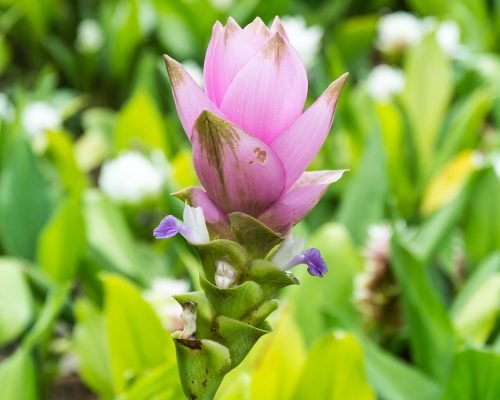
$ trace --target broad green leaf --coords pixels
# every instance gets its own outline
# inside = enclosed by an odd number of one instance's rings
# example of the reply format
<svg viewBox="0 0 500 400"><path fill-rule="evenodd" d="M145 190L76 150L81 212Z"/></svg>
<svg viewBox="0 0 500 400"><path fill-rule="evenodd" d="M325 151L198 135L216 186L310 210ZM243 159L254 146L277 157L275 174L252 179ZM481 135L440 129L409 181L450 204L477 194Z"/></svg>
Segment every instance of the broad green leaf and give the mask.
<svg viewBox="0 0 500 400"><path fill-rule="evenodd" d="M461 289L452 306L452 317L456 331L461 337L479 345L485 342L494 326L497 318L500 307L500 255L498 252L482 263Z"/></svg>
<svg viewBox="0 0 500 400"><path fill-rule="evenodd" d="M30 290L26 282L22 271L23 265L19 260L1 257L0 260L0 347L16 338L27 326L33 318L33 302Z"/></svg>
<svg viewBox="0 0 500 400"><path fill-rule="evenodd" d="M48 146L48 151L58 171L60 181L66 190L73 192L80 192L88 185L87 178L84 173L81 172L74 156L73 144L69 135L64 132L47 132Z"/></svg>
<svg viewBox="0 0 500 400"><path fill-rule="evenodd" d="M342 205L339 211L338 221L347 226L353 237L356 243L363 243L366 236L366 228L370 225L380 221L384 215L384 208L388 187L386 168L386 164L383 147L379 133L375 131L373 131L366 143L365 152L361 164L344 196Z"/></svg>
<svg viewBox="0 0 500 400"><path fill-rule="evenodd" d="M411 182L409 151L405 151L406 147L406 141L404 121L401 111L393 102L376 102L375 109L380 127L387 163L386 165L390 191L397 199L400 212L406 215L413 213L415 193L415 189Z"/></svg>
<svg viewBox="0 0 500 400"><path fill-rule="evenodd" d="M433 213L442 207L450 203L460 194L468 180L476 168L474 164L474 152L467 150L457 155L433 176L424 192L421 205L422 215L427 216Z"/></svg>
<svg viewBox="0 0 500 400"><path fill-rule="evenodd" d="M264 399L282 400L290 399L295 389L297 380L300 376L306 357L306 351L304 342L299 328L293 319L290 307L285 308L272 333L262 338L253 352L256 358L253 366L250 371L251 377L251 399L257 400Z"/></svg>
<svg viewBox="0 0 500 400"><path fill-rule="evenodd" d="M412 252L418 259L426 261L430 260L435 253L446 240L452 232L454 227L459 221L462 216L468 200L472 194L470 181L462 190L455 199L452 200L449 205L444 206L427 219L420 224L416 233L411 239L408 245Z"/></svg>
<svg viewBox="0 0 500 400"><path fill-rule="evenodd" d="M442 139L438 151L436 164L439 166L445 163L458 152L468 148L475 146L479 138L478 134L485 122L487 116L491 109L493 100L490 88L480 88L464 97L462 102L458 103L454 108L450 114L450 122L443 128Z"/></svg>
<svg viewBox="0 0 500 400"><path fill-rule="evenodd" d="M163 363L173 362L173 350L170 341L157 316L151 307L142 297L139 291L133 285L122 278L112 275L104 275L103 280L105 295L104 311L106 334L106 345L108 349L110 366L113 386L115 393L122 393L127 387L130 380L138 376L148 369L156 367Z"/></svg>
<svg viewBox="0 0 500 400"><path fill-rule="evenodd" d="M399 400L404 399L413 400L438 400L441 390L440 386L416 368L402 361L393 355L379 348L365 337L360 338L364 351L367 375L368 379L375 390L383 399L390 400ZM418 393L415 392L415 388L418 388Z"/></svg>
<svg viewBox="0 0 500 400"><path fill-rule="evenodd" d="M86 249L85 227L81 211L81 203L79 195L74 195L64 200L42 232L40 238L38 245L38 264L47 275L51 277L54 281L64 283L73 279L77 269L79 261Z"/></svg>
<svg viewBox="0 0 500 400"><path fill-rule="evenodd" d="M152 399L163 400L174 400L181 399L183 396L182 388L179 379L178 369L176 365L164 365L147 372L133 383L132 387L120 397L124 400L148 400Z"/></svg>
<svg viewBox="0 0 500 400"><path fill-rule="evenodd" d="M27 349L20 347L16 352L7 359L2 361L0 365L0 398L5 400L9 399L16 400L37 400L40 398L38 392L36 371L34 362L31 355Z"/></svg>
<svg viewBox="0 0 500 400"><path fill-rule="evenodd" d="M159 148L165 152L167 151L165 131L165 127L162 118L157 109L155 104L147 94L139 91L135 93L119 114L116 122L114 135L115 139L116 152L128 149L145 149L150 150Z"/></svg>
<svg viewBox="0 0 500 400"><path fill-rule="evenodd" d="M404 313L404 319L408 326L410 341L412 361L433 378L443 380L448 374L456 344L455 336L446 309L437 294L437 289L432 284L426 270L426 265L420 262L400 244L398 235L394 234L391 245L392 265L401 290Z"/></svg>
<svg viewBox="0 0 500 400"><path fill-rule="evenodd" d="M500 355L496 353L478 350L465 350L456 356L453 365L452 372L444 393L442 400L469 400L473 399L490 400L497 400L500 396Z"/></svg>
<svg viewBox="0 0 500 400"><path fill-rule="evenodd" d="M78 371L84 382L88 386L103 399L111 399L113 395L112 379L110 369L110 365L106 340L105 322L104 317L95 307L92 303L82 299L75 304L75 312L77 320L73 336L73 347L78 360Z"/></svg>
<svg viewBox="0 0 500 400"><path fill-rule="evenodd" d="M250 400L251 393L250 391L251 379L248 373L246 372L239 373L233 376L230 371L224 379L222 384L216 394L214 400ZM223 383L226 382L227 384Z"/></svg>
<svg viewBox="0 0 500 400"><path fill-rule="evenodd" d="M312 393L315 400L343 400L347 399L366 400L372 400L376 398L366 378L362 350L355 338L343 332L330 333L315 343L311 350L304 366L302 375L299 380L296 392L292 399L297 400L310 400Z"/></svg>
<svg viewBox="0 0 500 400"><path fill-rule="evenodd" d="M405 64L406 86L403 95L403 101L410 122L413 141L415 145L420 167L424 171L432 160L438 135L452 92L452 78L450 62L433 35L427 35L422 42L409 51Z"/></svg>
<svg viewBox="0 0 500 400"><path fill-rule="evenodd" d="M50 290L34 325L26 336L23 344L28 348L32 348L38 344L43 342L47 342L50 337L52 329L57 318L61 312L67 300L70 287L67 283L66 285L54 286Z"/></svg>
<svg viewBox="0 0 500 400"><path fill-rule="evenodd" d="M49 217L51 208L44 180L34 155L25 139L18 134L7 140L3 157L3 165L0 172L0 239L7 254L34 260L36 255L36 246L39 234Z"/></svg>
<svg viewBox="0 0 500 400"><path fill-rule="evenodd" d="M89 190L85 193L84 200L84 216L88 243L92 254L105 266L113 270L122 272L131 277L142 277L144 265L142 265L141 260L132 235L123 216L118 208L109 200L96 190Z"/></svg>
<svg viewBox="0 0 500 400"><path fill-rule="evenodd" d="M492 169L489 169L479 174L478 178L473 184L471 191L474 195L469 197L468 203L464 211L464 215L466 216L464 234L464 238L467 256L470 261L471 266L477 265L493 251L500 249L500 206L500 181Z"/></svg>

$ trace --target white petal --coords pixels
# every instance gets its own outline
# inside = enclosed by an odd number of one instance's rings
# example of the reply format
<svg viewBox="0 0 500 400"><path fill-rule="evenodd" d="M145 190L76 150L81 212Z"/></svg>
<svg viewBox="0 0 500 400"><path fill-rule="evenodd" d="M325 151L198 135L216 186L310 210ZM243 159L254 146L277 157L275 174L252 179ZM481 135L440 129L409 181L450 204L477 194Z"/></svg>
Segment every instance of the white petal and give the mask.
<svg viewBox="0 0 500 400"><path fill-rule="evenodd" d="M203 211L201 207L192 207L186 204L184 209L183 220L184 226L188 227L187 231L180 231L190 243L195 244L206 244L210 242L209 235L204 216Z"/></svg>
<svg viewBox="0 0 500 400"><path fill-rule="evenodd" d="M286 270L290 262L294 257L298 255L303 251L305 243L304 238L300 237L288 236L290 237L286 238L272 258L272 262L282 269Z"/></svg>

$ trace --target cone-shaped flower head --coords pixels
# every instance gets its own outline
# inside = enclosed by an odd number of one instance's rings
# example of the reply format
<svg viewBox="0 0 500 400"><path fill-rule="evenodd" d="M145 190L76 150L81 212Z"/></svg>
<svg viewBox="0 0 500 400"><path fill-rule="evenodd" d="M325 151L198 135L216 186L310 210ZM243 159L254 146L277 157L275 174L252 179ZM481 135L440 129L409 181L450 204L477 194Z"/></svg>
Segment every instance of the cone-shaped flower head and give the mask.
<svg viewBox="0 0 500 400"><path fill-rule="evenodd" d="M307 111L303 111L307 93L307 75L303 64L288 40L284 27L277 17L269 29L259 17L243 29L231 17L225 26L216 22L204 61L204 91L199 87L180 63L165 55L165 59L180 120L188 137L192 143L195 169L204 188L191 188L182 195L190 205L203 208L207 224L216 231L227 224L227 214L236 211L243 212L260 220L278 233L286 233L314 207L330 184L340 179L344 171L330 171L304 172L323 144L331 127L338 98L347 78L347 73L334 81Z"/></svg>

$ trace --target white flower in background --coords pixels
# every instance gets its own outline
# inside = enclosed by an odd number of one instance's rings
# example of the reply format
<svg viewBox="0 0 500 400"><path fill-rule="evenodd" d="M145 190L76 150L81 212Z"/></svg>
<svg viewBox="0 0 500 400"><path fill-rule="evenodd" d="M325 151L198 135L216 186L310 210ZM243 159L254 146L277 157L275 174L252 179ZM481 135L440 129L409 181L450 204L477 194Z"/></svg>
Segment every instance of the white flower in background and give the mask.
<svg viewBox="0 0 500 400"><path fill-rule="evenodd" d="M195 61L191 60L187 60L182 63L186 70L196 83L201 87L203 86L203 72L201 68Z"/></svg>
<svg viewBox="0 0 500 400"><path fill-rule="evenodd" d="M320 49L322 36L323 36L323 31L321 27L317 25L315 25L308 27L303 17L299 16L286 16L281 19L281 21L285 28L290 42L297 52L307 68L313 66L316 57Z"/></svg>
<svg viewBox="0 0 500 400"><path fill-rule="evenodd" d="M59 111L53 106L46 102L39 101L28 104L23 110L21 118L23 127L27 134L34 139L41 136L46 130L57 130L62 124L62 117Z"/></svg>
<svg viewBox="0 0 500 400"><path fill-rule="evenodd" d="M441 23L437 29L436 34L436 38L438 43L445 52L451 57L458 57L463 49L460 42L460 28L456 22L449 20Z"/></svg>
<svg viewBox="0 0 500 400"><path fill-rule="evenodd" d="M131 151L122 154L113 160L108 161L103 164L99 178L99 185L103 192L113 200L117 202L129 204L137 204L149 198L157 197L161 192L164 181L164 176L150 161L141 154L135 151Z"/></svg>
<svg viewBox="0 0 500 400"><path fill-rule="evenodd" d="M491 163L494 171L498 179L500 180L500 153L495 153L491 155Z"/></svg>
<svg viewBox="0 0 500 400"><path fill-rule="evenodd" d="M181 319L182 307L176 302L172 296L185 293L189 290L189 286L187 282L183 280L177 280L166 278L155 278L152 283L151 288L144 293L143 296L153 307L160 319L164 328L171 332L182 329L182 323Z"/></svg>
<svg viewBox="0 0 500 400"><path fill-rule="evenodd" d="M405 83L405 78L403 72L399 69L381 63L373 68L367 78L365 84L365 88L370 96L377 101L385 102L391 99L393 95L399 93L404 89Z"/></svg>
<svg viewBox="0 0 500 400"><path fill-rule="evenodd" d="M97 21L90 19L86 19L81 21L78 27L77 32L76 46L79 52L87 54L97 52L103 45L104 43L104 35L100 26Z"/></svg>
<svg viewBox="0 0 500 400"><path fill-rule="evenodd" d="M391 53L397 53L405 50L420 41L424 32L422 21L411 13L404 12L400 11L382 16L378 22L378 31L377 46L383 51Z"/></svg>
<svg viewBox="0 0 500 400"><path fill-rule="evenodd" d="M390 242L392 235L392 229L390 225L386 224L379 224L375 225L371 225L368 229L368 238L366 243L365 252L366 257L371 260L375 260L386 259L390 252Z"/></svg>
<svg viewBox="0 0 500 400"><path fill-rule="evenodd" d="M0 120L5 120L3 121L10 122L14 117L14 108L7 95L3 93L0 92Z"/></svg>

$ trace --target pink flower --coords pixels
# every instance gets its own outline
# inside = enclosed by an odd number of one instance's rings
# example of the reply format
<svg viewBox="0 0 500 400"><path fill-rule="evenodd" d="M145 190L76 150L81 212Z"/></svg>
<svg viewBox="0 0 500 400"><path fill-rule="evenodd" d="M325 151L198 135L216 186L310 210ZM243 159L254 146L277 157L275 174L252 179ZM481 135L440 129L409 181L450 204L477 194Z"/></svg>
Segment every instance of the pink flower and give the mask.
<svg viewBox="0 0 500 400"><path fill-rule="evenodd" d="M196 207L202 207L208 225L213 228L227 225L227 213L238 211L254 216L278 233L285 233L314 207L330 184L340 179L345 170L304 172L323 144L331 127L337 101L348 75L344 74L330 85L315 103L304 112L308 83L305 69L297 54L288 41L286 33L277 16L270 29L258 17L243 29L230 17L224 27L218 21L214 26L204 65L204 92L178 62L167 56L165 58L179 117L186 133L192 144L195 169L204 188L188 188L180 195Z"/></svg>

